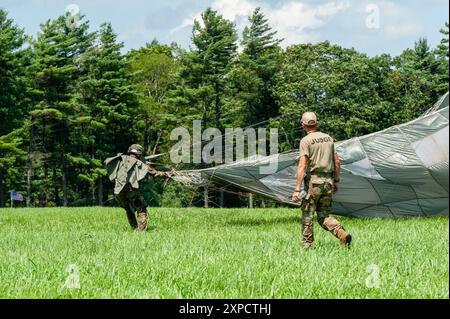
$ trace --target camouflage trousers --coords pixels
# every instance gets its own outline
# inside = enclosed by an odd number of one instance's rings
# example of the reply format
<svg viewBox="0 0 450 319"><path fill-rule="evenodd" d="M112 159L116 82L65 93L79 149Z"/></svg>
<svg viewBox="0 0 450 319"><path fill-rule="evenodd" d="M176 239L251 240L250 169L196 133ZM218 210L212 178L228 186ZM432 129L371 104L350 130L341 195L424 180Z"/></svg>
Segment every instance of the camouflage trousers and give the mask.
<svg viewBox="0 0 450 319"><path fill-rule="evenodd" d="M116 197L119 206L125 209L129 223L132 228L145 231L147 228L147 224L148 216L146 206L144 201L142 197L137 189L133 189L130 184L127 184ZM137 212L137 221L136 219L135 212Z"/></svg>
<svg viewBox="0 0 450 319"><path fill-rule="evenodd" d="M340 229L343 229L342 225L333 217L329 215L331 212L332 194L333 188L331 179L325 178L314 177L309 182L307 186L308 190L306 197L303 199L301 207L302 209L302 245L306 247L311 246L314 241L314 237L313 220L314 212L317 212L317 219L320 226L337 237Z"/></svg>

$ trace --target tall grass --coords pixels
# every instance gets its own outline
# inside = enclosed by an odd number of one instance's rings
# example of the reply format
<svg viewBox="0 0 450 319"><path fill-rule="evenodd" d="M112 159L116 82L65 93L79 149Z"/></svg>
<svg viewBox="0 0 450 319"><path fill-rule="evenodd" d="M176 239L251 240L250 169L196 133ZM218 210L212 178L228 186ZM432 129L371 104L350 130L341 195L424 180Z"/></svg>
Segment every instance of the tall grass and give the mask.
<svg viewBox="0 0 450 319"><path fill-rule="evenodd" d="M300 227L299 210L293 209L150 209L149 231L145 233L134 232L129 229L124 212L120 208L0 209L0 298L449 298L449 229L448 218L382 220L378 219L353 219L339 218L354 237L352 250L341 249L336 239L315 224L316 243L314 249L304 250L300 248ZM78 278L79 288L66 287L68 278Z"/></svg>

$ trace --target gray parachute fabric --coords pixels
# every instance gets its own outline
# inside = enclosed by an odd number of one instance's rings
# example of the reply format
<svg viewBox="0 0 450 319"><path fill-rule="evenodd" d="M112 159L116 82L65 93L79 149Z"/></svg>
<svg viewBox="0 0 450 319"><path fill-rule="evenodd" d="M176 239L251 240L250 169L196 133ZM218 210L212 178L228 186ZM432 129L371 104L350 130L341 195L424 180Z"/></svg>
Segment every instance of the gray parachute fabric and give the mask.
<svg viewBox="0 0 450 319"><path fill-rule="evenodd" d="M336 143L336 149L341 160L341 180L339 192L334 196L333 209L336 214L349 216L368 217L421 217L437 215L448 215L449 173L449 94L447 93L428 111L418 119L371 134ZM295 186L296 166L299 154L298 150L264 157L258 156L234 163L201 170L183 171L177 172L173 179L183 182L189 181L199 186L210 184L222 186L229 186L264 196L280 202L296 205L290 199ZM270 170L270 165L276 169Z"/></svg>

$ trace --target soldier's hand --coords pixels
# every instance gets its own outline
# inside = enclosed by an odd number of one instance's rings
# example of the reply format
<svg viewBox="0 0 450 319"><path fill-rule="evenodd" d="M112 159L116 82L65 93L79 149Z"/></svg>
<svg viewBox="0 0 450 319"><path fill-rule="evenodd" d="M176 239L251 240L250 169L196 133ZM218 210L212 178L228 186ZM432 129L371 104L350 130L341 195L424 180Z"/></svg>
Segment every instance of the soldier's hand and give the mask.
<svg viewBox="0 0 450 319"><path fill-rule="evenodd" d="M296 203L300 201L300 192L294 192L292 195L292 201Z"/></svg>
<svg viewBox="0 0 450 319"><path fill-rule="evenodd" d="M165 172L165 175L169 178L173 178L171 177L175 176L174 170L169 171Z"/></svg>
<svg viewBox="0 0 450 319"><path fill-rule="evenodd" d="M337 193L339 189L339 183L337 182L333 182L333 194Z"/></svg>

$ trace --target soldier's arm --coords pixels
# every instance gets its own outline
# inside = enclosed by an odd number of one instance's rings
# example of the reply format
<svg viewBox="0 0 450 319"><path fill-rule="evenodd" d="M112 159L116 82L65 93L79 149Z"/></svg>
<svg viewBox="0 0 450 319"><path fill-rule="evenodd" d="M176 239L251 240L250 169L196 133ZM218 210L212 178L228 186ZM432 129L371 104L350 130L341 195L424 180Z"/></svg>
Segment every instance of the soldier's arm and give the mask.
<svg viewBox="0 0 450 319"><path fill-rule="evenodd" d="M336 153L338 152L334 152L333 160L334 164L334 180L335 182L339 182L340 180L340 159L338 154Z"/></svg>
<svg viewBox="0 0 450 319"><path fill-rule="evenodd" d="M292 196L292 200L297 203L300 199L300 193L302 184L306 173L308 157L306 155L302 155L304 156L301 156L297 167L296 181L296 185L295 190Z"/></svg>
<svg viewBox="0 0 450 319"><path fill-rule="evenodd" d="M158 177L163 176L168 176L167 172L165 172L157 171L151 164L147 164L148 170L148 174L152 176Z"/></svg>
<svg viewBox="0 0 450 319"><path fill-rule="evenodd" d="M160 171L159 173L151 164L147 164L148 174L154 176L159 176Z"/></svg>
<svg viewBox="0 0 450 319"><path fill-rule="evenodd" d="M335 193L339 190L340 174L340 160L338 155L337 152L334 152L333 158L334 170L333 175L334 180L333 187L333 193Z"/></svg>

